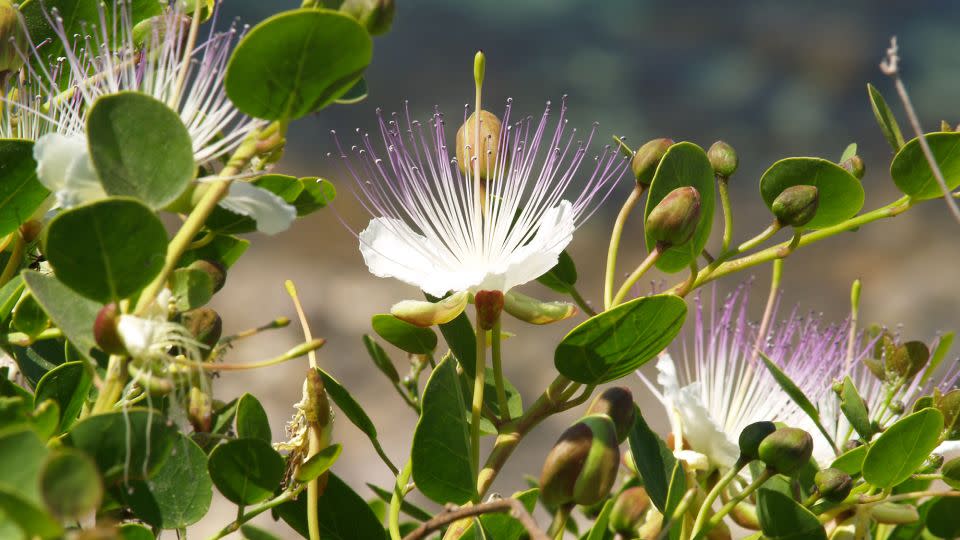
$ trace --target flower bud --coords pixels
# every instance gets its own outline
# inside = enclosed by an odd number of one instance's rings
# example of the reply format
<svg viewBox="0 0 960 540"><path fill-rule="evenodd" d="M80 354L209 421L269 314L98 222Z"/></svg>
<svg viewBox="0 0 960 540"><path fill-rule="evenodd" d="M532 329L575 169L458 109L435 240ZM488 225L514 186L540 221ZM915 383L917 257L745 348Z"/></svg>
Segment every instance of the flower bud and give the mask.
<svg viewBox="0 0 960 540"><path fill-rule="evenodd" d="M896 348L891 356L887 358L886 367L895 374L908 380L913 378L916 375L926 366L929 359L929 350L923 342L917 341L911 341L901 345Z"/></svg>
<svg viewBox="0 0 960 540"><path fill-rule="evenodd" d="M960 389L954 389L943 395L939 395L939 391L935 393L934 402L934 406L943 414L946 438L949 440L955 440L960 439L960 407Z"/></svg>
<svg viewBox="0 0 960 540"><path fill-rule="evenodd" d="M475 305L477 312L477 323L480 328L484 330L491 330L499 319L504 306L504 293L498 290L486 290L475 293Z"/></svg>
<svg viewBox="0 0 960 540"><path fill-rule="evenodd" d="M809 433L801 429L787 427L778 429L764 439L760 444L758 450L758 456L769 468L778 473L789 476L796 472L810 461L813 449L813 440Z"/></svg>
<svg viewBox="0 0 960 540"><path fill-rule="evenodd" d="M644 144L635 152L631 162L631 168L638 185L645 186L649 186L660 162L667 151L674 143L673 139L665 138L659 138L651 140Z"/></svg>
<svg viewBox="0 0 960 540"><path fill-rule="evenodd" d="M35 241L40 235L43 229L43 224L40 220L30 219L21 225L19 229L25 243L29 244Z"/></svg>
<svg viewBox="0 0 960 540"><path fill-rule="evenodd" d="M210 432L212 425L212 406L210 396L206 393L196 386L192 386L189 391L188 408L188 417L191 424L196 432L205 433Z"/></svg>
<svg viewBox="0 0 960 540"><path fill-rule="evenodd" d="M941 472L944 482L954 489L960 489L960 457L958 457L946 462L942 467Z"/></svg>
<svg viewBox="0 0 960 540"><path fill-rule="evenodd" d="M436 302L432 302L412 300L404 300L391 307L390 313L399 319L414 325L426 328L438 324L444 324L453 320L463 312L468 302L469 297L468 292L464 291L452 295Z"/></svg>
<svg viewBox="0 0 960 540"><path fill-rule="evenodd" d="M482 110L480 116L480 150L479 154L474 149L477 144L475 137L476 121L476 113L471 114L464 124L458 130L456 138L456 156L461 172L472 175L475 167L473 160L474 156L479 156L479 175L481 179L488 180L495 175L496 160L499 148L501 123L497 116L487 110Z"/></svg>
<svg viewBox="0 0 960 540"><path fill-rule="evenodd" d="M832 502L839 502L845 499L849 494L853 485L853 481L849 474L839 469L833 468L827 468L817 472L814 478L814 483L820 495L825 499Z"/></svg>
<svg viewBox="0 0 960 540"><path fill-rule="evenodd" d="M600 414L608 416L613 422L616 429L617 439L620 443L624 442L627 438L635 420L635 407L631 391L625 387L610 387L600 394L594 399L587 411L588 415Z"/></svg>
<svg viewBox="0 0 960 540"><path fill-rule="evenodd" d="M942 467L944 463L944 456L939 453L932 453L915 473L916 474L930 474L934 473Z"/></svg>
<svg viewBox="0 0 960 540"><path fill-rule="evenodd" d="M125 355L128 353L118 330L118 323L121 314L117 303L110 303L101 308L97 315L94 324L93 332L95 341L100 348L102 350L108 354L117 355Z"/></svg>
<svg viewBox="0 0 960 540"><path fill-rule="evenodd" d="M193 262L187 267L189 268L203 271L211 277L211 281L213 285L213 292L215 293L222 289L225 283L226 277L226 269L219 261L201 259Z"/></svg>
<svg viewBox="0 0 960 540"><path fill-rule="evenodd" d="M765 421L760 421L747 425L741 432L739 436L740 460L743 463L748 463L759 458L759 446L764 439L776 431L776 426L773 422Z"/></svg>
<svg viewBox="0 0 960 540"><path fill-rule="evenodd" d="M870 515L877 523L895 525L913 523L919 521L919 514L915 506L907 504L901 504L890 502L883 502L870 507Z"/></svg>
<svg viewBox="0 0 960 540"><path fill-rule="evenodd" d="M29 45L22 25L19 18L19 10L16 4L10 0L0 0L0 78L5 80L18 71L23 64L23 59L19 51L25 51Z"/></svg>
<svg viewBox="0 0 960 540"><path fill-rule="evenodd" d="M841 167L846 170L858 179L863 179L865 172L865 165L861 157L857 155L854 155L840 163Z"/></svg>
<svg viewBox="0 0 960 540"><path fill-rule="evenodd" d="M216 311L207 307L202 307L182 313L181 318L181 323L194 337L198 342L204 345L211 351L217 344L222 334L222 320Z"/></svg>
<svg viewBox="0 0 960 540"><path fill-rule="evenodd" d="M646 226L652 237L658 245L677 246L686 243L693 235L699 222L700 214L700 194L695 188L687 186L675 189L660 201L647 217Z"/></svg>
<svg viewBox="0 0 960 540"><path fill-rule="evenodd" d="M716 175L722 178L728 178L734 174L738 166L738 157L736 151L727 143L723 141L716 141L707 152L707 156Z"/></svg>
<svg viewBox="0 0 960 540"><path fill-rule="evenodd" d="M776 197L771 205L771 210L779 223L784 226L801 227L805 225L815 216L818 205L818 189L814 186L802 185L788 187Z"/></svg>
<svg viewBox="0 0 960 540"><path fill-rule="evenodd" d="M504 295L504 310L515 318L528 323L540 325L561 321L574 316L578 311L575 305L564 302L544 302L511 290Z"/></svg>
<svg viewBox="0 0 960 540"><path fill-rule="evenodd" d="M616 438L616 430L611 419L604 415L591 415L583 418L565 431L545 459L540 481L541 499L549 508L571 503L589 505L597 503L607 495L615 480L619 461L619 450Z"/></svg>
<svg viewBox="0 0 960 540"><path fill-rule="evenodd" d="M633 538L645 515L650 503L650 499L644 487L637 486L623 490L616 498L610 511L609 518L609 529L614 533L623 535L629 538Z"/></svg>
<svg viewBox="0 0 960 540"><path fill-rule="evenodd" d="M395 4L394 0L345 0L340 7L340 11L348 14L355 18L370 34L374 36L383 34L389 31L392 24L395 13Z"/></svg>
<svg viewBox="0 0 960 540"><path fill-rule="evenodd" d="M844 451L849 451L864 445L865 444L862 440L858 439L851 439L846 442L843 446Z"/></svg>

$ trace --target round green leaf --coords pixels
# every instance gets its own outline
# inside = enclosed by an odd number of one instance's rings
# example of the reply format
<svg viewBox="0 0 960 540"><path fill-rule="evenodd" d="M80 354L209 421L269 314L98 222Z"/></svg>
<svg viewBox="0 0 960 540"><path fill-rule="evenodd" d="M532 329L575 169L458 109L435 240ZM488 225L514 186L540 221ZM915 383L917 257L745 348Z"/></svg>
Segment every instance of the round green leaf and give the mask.
<svg viewBox="0 0 960 540"><path fill-rule="evenodd" d="M960 498L954 497L942 497L934 501L929 509L927 516L926 525L929 532L938 537L943 538L955 538L960 537Z"/></svg>
<svg viewBox="0 0 960 540"><path fill-rule="evenodd" d="M41 501L38 479L48 452L44 443L34 431L22 426L7 428L0 433L0 488L7 488L12 490L29 502L37 503Z"/></svg>
<svg viewBox="0 0 960 540"><path fill-rule="evenodd" d="M104 303L128 297L148 284L159 272L163 265L168 241L165 229L153 211L133 199L111 198L74 208L61 213L51 221L47 228L43 250L60 281L81 294Z"/></svg>
<svg viewBox="0 0 960 540"><path fill-rule="evenodd" d="M662 254L656 263L656 267L666 272L677 272L685 269L699 256L709 239L712 226L715 201L715 181L713 169L703 149L691 142L682 142L673 145L667 150L658 166L649 188L644 215L645 220L660 201L676 188L689 186L696 189L700 196L700 219L693 236L686 244L672 247ZM655 243L649 231L645 231L646 246L650 250L654 249Z"/></svg>
<svg viewBox="0 0 960 540"><path fill-rule="evenodd" d="M944 426L943 415L937 409L927 408L900 419L881 434L871 445L864 459L862 473L866 481L879 488L890 488L906 480L920 467L939 443L939 438Z"/></svg>
<svg viewBox="0 0 960 540"><path fill-rule="evenodd" d="M29 219L49 195L49 191L36 179L36 163L32 156L33 143L31 141L4 139L0 139L0 190L0 237L5 236Z"/></svg>
<svg viewBox="0 0 960 540"><path fill-rule="evenodd" d="M761 488L758 493L757 514L765 537L774 540L826 540L827 536L825 531L818 519L814 514L785 494L769 489Z"/></svg>
<svg viewBox="0 0 960 540"><path fill-rule="evenodd" d="M14 308L11 323L15 329L30 336L35 336L47 328L49 324L50 319L32 294L27 293L22 295L20 299Z"/></svg>
<svg viewBox="0 0 960 540"><path fill-rule="evenodd" d="M246 393L239 398L236 415L236 420L237 436L240 438L253 438L262 440L268 443L272 442L272 436L266 412L258 400L252 394Z"/></svg>
<svg viewBox="0 0 960 540"><path fill-rule="evenodd" d="M300 482L308 482L318 477L329 469L334 464L341 454L342 448L341 444L334 444L325 448L310 458L300 466L296 473L295 479Z"/></svg>
<svg viewBox="0 0 960 540"><path fill-rule="evenodd" d="M212 481L207 469L207 456L199 446L188 437L179 434L174 442L170 456L148 480L131 482L123 494L124 499L139 518L163 529L180 529L196 523L207 514L212 498Z"/></svg>
<svg viewBox="0 0 960 540"><path fill-rule="evenodd" d="M120 540L156 540L150 529L140 524L134 523L127 523L120 526L118 531L120 536Z"/></svg>
<svg viewBox="0 0 960 540"><path fill-rule="evenodd" d="M161 208L172 202L188 187L195 173L192 138L177 113L162 102L145 94L134 92L120 92L99 98L93 105L87 116L88 142L91 159L107 194L136 197L153 208Z"/></svg>
<svg viewBox="0 0 960 540"><path fill-rule="evenodd" d="M399 319L389 314L377 314L372 317L371 323L375 332L388 342L402 350L414 354L429 354L437 347L437 337L432 329L419 327Z"/></svg>
<svg viewBox="0 0 960 540"><path fill-rule="evenodd" d="M538 282L559 293L565 294L571 291L577 280L578 276L576 267L574 261L566 251L562 251L559 257L557 264L550 271L536 279Z"/></svg>
<svg viewBox="0 0 960 540"><path fill-rule="evenodd" d="M69 432L68 443L92 456L107 485L147 478L160 467L169 456L175 439L176 429L157 411L141 409L121 411L92 415L76 423Z"/></svg>
<svg viewBox="0 0 960 540"><path fill-rule="evenodd" d="M73 346L91 363L97 362L91 352L96 346L93 334L93 326L97 315L102 305L79 294L54 277L30 270L24 270L20 274L29 290Z"/></svg>
<svg viewBox="0 0 960 540"><path fill-rule="evenodd" d="M892 161L890 171L896 186L904 193L916 199L921 200L942 197L943 193L924 155L918 137L908 142L901 148ZM926 140L943 175L948 188L952 190L960 186L960 133L954 132L926 134Z"/></svg>
<svg viewBox="0 0 960 540"><path fill-rule="evenodd" d="M208 469L214 484L227 499L239 505L247 505L263 501L270 497L280 484L284 473L284 460L272 447L269 443L259 439L236 439L217 446L209 456Z"/></svg>
<svg viewBox="0 0 960 540"><path fill-rule="evenodd" d="M657 295L629 301L585 321L568 333L556 348L554 362L559 372L574 381L585 384L600 384L618 379L632 372L654 357L668 345L679 332L684 322L687 309L684 300L674 295Z"/></svg>
<svg viewBox="0 0 960 540"><path fill-rule="evenodd" d="M334 200L336 196L336 190L333 184L324 179L313 177L307 177L299 179L304 188L292 203L296 209L298 216L304 216L314 212L326 206Z"/></svg>
<svg viewBox="0 0 960 540"><path fill-rule="evenodd" d="M346 93L359 80L372 57L372 40L364 28L350 16L332 11L320 9L300 9L284 12L267 19L252 29L238 45L229 62L225 82L228 96L241 111L251 116L270 120L295 119L320 109Z"/></svg>
<svg viewBox="0 0 960 540"><path fill-rule="evenodd" d="M837 164L820 158L796 157L779 160L762 175L760 182L761 196L769 209L774 201L786 188L799 185L810 185L818 188L818 207L815 215L804 228L817 229L834 225L852 217L860 211L864 202L864 190L859 180Z"/></svg>
<svg viewBox="0 0 960 540"><path fill-rule="evenodd" d="M213 297L213 281L210 274L199 269L191 268L178 268L171 273L168 285L176 301L176 307L178 311L186 311L200 307L206 304Z"/></svg>
<svg viewBox="0 0 960 540"><path fill-rule="evenodd" d="M91 459L83 453L77 450L67 448L58 451L49 456L41 473L41 490L44 501L54 514L65 519L76 519L99 507L103 494L103 486L96 467Z"/></svg>
<svg viewBox="0 0 960 540"><path fill-rule="evenodd" d="M58 404L61 412L60 431L68 429L76 420L82 407L86 401L92 385L92 377L84 362L80 361L64 363L46 373L40 380L36 388L36 402L39 403L47 399L52 399Z"/></svg>

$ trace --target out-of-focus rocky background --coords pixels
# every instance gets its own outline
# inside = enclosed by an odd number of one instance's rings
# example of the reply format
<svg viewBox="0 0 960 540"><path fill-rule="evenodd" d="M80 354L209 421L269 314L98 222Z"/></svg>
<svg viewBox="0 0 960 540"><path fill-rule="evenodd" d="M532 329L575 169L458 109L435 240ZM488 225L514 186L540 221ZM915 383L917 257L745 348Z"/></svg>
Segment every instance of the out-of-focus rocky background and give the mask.
<svg viewBox="0 0 960 540"><path fill-rule="evenodd" d="M346 173L324 155L334 149L328 132L334 128L349 141L354 128L375 131L375 109L398 110L407 99L415 116L425 119L437 104L454 124L472 95L471 63L475 50L482 47L488 56L485 102L495 112L512 96L518 113L539 114L545 101L569 94L571 124L586 129L596 120L604 144L612 133L625 135L633 145L662 135L707 146L720 137L738 148L742 166L732 181L736 239L747 239L770 220L757 192L758 177L779 157L806 155L838 159L848 142L857 142L866 163L867 210L897 197L887 171L892 153L875 125L864 86L872 81L886 96L907 128L890 83L876 68L893 33L900 37L903 73L925 127L931 131L943 119L960 122L960 3L949 0L759 1L680 2L644 0L590 2L570 0L400 0L393 31L375 41L374 61L367 73L370 97L358 106L336 106L294 124L280 172L327 177L341 189L335 211L358 231L367 219L352 198ZM256 326L282 314L296 320L282 281L294 279L302 295L314 333L330 340L320 354L320 363L349 387L374 420L387 453L398 463L405 461L416 419L368 359L360 341L372 314L384 312L397 300L420 297L414 288L367 274L354 237L331 211L321 211L268 242L254 234L252 248L232 271L227 288L215 300L229 332ZM960 329L960 295L955 266L960 258L960 226L950 220L942 202L929 202L890 222L880 222L800 250L786 263L784 303L838 321L847 315L850 282L859 276L864 282L863 319L903 326L909 336L930 340L939 331ZM507 329L520 335L504 344L506 373L530 403L553 376L552 345L578 321L547 327L524 326L508 319ZM276 440L299 398L306 360L264 370L230 373L215 382L220 399L229 399L249 390L267 407ZM582 293L594 302L600 298L606 233L629 186L627 182L576 236L570 250L579 266ZM388 486L391 477L362 434L342 418L334 436L346 448L335 470L366 497L365 481ZM525 440L494 489L507 494L524 486L522 473L539 474L540 462L560 432L580 411L547 421ZM234 348L232 362L266 359L301 340L296 323L286 329L248 339ZM274 11L299 6L297 0L230 0L225 3L221 23L236 15L252 25ZM638 219L632 221L619 266L626 273L645 255ZM755 309L766 293L769 270L762 267L719 283L722 292L755 274ZM216 511L190 534L206 536L231 519L235 509L220 499ZM655 425L665 428L658 406L636 378L625 379ZM557 296L534 285L524 292L551 298ZM404 372L406 359L392 349L397 368Z"/></svg>

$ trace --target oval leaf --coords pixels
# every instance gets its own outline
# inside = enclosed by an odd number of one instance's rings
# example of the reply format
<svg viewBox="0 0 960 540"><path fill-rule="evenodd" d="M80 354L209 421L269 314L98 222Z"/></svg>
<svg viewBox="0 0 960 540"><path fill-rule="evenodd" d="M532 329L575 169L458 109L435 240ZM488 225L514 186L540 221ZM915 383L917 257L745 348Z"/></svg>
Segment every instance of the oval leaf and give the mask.
<svg viewBox="0 0 960 540"><path fill-rule="evenodd" d="M169 456L177 430L159 412L145 409L132 409L90 416L76 423L71 429L67 440L69 444L84 451L93 458L107 484L118 483L147 478L160 467Z"/></svg>
<svg viewBox="0 0 960 540"><path fill-rule="evenodd" d="M317 513L321 539L326 540L353 540L357 539L384 540L386 536L384 529L376 515L367 503L343 481L332 473L327 478L327 484L317 503ZM307 496L300 496L296 500L277 506L277 514L304 538L309 538L307 523Z"/></svg>
<svg viewBox="0 0 960 540"><path fill-rule="evenodd" d="M96 467L90 458L80 451L69 449L62 449L49 456L41 474L40 483L44 501L54 514L65 519L77 519L98 507L103 497L103 487Z"/></svg>
<svg viewBox="0 0 960 540"><path fill-rule="evenodd" d="M61 416L59 431L63 431L69 428L76 420L82 407L86 401L92 385L92 378L84 362L76 361L63 363L45 374L40 380L37 386L35 402L40 403L47 399L52 399L59 405Z"/></svg>
<svg viewBox="0 0 960 540"><path fill-rule="evenodd" d="M899 126L893 114L882 95L873 85L868 83L867 87L868 94L875 117L881 130L894 152L897 152L904 144L904 140Z"/></svg>
<svg viewBox="0 0 960 540"><path fill-rule="evenodd" d="M904 481L918 469L937 446L944 426L943 415L937 409L927 408L914 413L899 420L882 433L870 446L863 463L863 476L866 481L879 488L890 488Z"/></svg>
<svg viewBox="0 0 960 540"><path fill-rule="evenodd" d="M943 192L932 172L917 138L914 138L903 146L892 161L890 170L892 178L899 190L915 199L921 200L942 197ZM947 186L951 191L960 185L960 132L926 134L926 140L942 173Z"/></svg>
<svg viewBox="0 0 960 540"><path fill-rule="evenodd" d="M101 305L77 293L52 276L48 276L32 270L21 271L21 276L35 298L73 346L92 364L96 361L91 352L96 346L93 334L93 326Z"/></svg>
<svg viewBox="0 0 960 540"><path fill-rule="evenodd" d="M777 491L761 488L758 493L757 514L765 537L774 540L826 540L827 536L825 530L816 516L791 498Z"/></svg>
<svg viewBox="0 0 960 540"><path fill-rule="evenodd" d="M334 444L325 448L310 458L300 466L296 473L295 477L297 481L303 483L308 482L318 477L329 469L336 462L342 450L341 444Z"/></svg>
<svg viewBox="0 0 960 540"><path fill-rule="evenodd" d="M761 196L769 209L774 201L786 188L799 185L809 185L817 187L819 200L816 215L803 227L813 229L824 228L841 222L857 214L864 204L864 190L859 180L837 164L820 158L796 157L777 161L762 176L760 182Z"/></svg>
<svg viewBox="0 0 960 540"><path fill-rule="evenodd" d="M674 295L655 295L630 301L589 319L575 328L561 341L555 352L555 365L559 372L574 381L585 384L600 384L618 379L632 372L654 357L668 345L679 332L684 322L687 309L684 300Z"/></svg>
<svg viewBox="0 0 960 540"><path fill-rule="evenodd" d="M252 394L246 393L239 398L236 413L236 422L237 436L240 438L251 438L263 440L268 443L272 443L272 436L267 415L263 407L257 399Z"/></svg>
<svg viewBox="0 0 960 540"><path fill-rule="evenodd" d="M371 323L375 332L388 342L404 351L414 354L430 354L437 346L437 335L429 328L422 328L401 320L389 314L379 314L373 316Z"/></svg>
<svg viewBox="0 0 960 540"><path fill-rule="evenodd" d="M235 439L217 446L209 456L208 469L213 482L221 493L229 500L239 505L248 505L269 499L280 484L283 477L285 465L282 457L274 450L270 444L259 439Z"/></svg>
<svg viewBox="0 0 960 540"><path fill-rule="evenodd" d="M0 237L6 236L30 218L50 193L37 179L36 172L37 165L32 156L33 143L29 141L2 139L0 143Z"/></svg>
<svg viewBox="0 0 960 540"><path fill-rule="evenodd" d="M162 529L180 529L198 522L209 510L213 494L211 477L207 469L207 456L200 447L186 436L178 435L171 455L148 481L132 482L123 497L139 517Z"/></svg>

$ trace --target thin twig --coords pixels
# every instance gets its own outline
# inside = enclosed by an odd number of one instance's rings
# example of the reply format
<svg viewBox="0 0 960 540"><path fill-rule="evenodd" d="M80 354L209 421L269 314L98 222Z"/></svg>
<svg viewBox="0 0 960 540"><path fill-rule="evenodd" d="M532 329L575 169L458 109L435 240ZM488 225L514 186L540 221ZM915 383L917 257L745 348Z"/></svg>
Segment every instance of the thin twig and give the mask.
<svg viewBox="0 0 960 540"><path fill-rule="evenodd" d="M531 540L549 540L548 536L538 527L537 523L519 500L511 498L505 498L474 505L448 508L428 521L423 523L416 529L403 538L403 540L418 540L426 537L431 533L440 529L446 525L462 519L478 516L483 514L508 512L523 525Z"/></svg>
<svg viewBox="0 0 960 540"><path fill-rule="evenodd" d="M926 160L931 168L932 173L944 195L948 208L956 221L960 224L960 209L953 199L942 172L933 155L920 124L919 120L899 73L899 60L897 39L895 35L891 40L891 45L887 50L887 57L880 63L880 68L883 73L893 79L895 87L906 111L910 123L916 135Z"/></svg>

